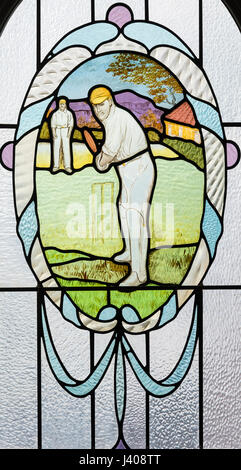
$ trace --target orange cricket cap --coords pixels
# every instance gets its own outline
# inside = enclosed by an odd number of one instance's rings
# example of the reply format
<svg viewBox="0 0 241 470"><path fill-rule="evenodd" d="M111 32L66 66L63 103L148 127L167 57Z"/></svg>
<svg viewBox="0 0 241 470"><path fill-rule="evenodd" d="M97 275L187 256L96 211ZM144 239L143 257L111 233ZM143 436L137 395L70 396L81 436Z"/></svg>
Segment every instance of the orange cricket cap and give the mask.
<svg viewBox="0 0 241 470"><path fill-rule="evenodd" d="M107 88L103 87L96 87L98 88L93 89L90 95L90 100L91 104L95 104L93 105L99 104L106 100L107 99L111 98L111 94L109 90Z"/></svg>

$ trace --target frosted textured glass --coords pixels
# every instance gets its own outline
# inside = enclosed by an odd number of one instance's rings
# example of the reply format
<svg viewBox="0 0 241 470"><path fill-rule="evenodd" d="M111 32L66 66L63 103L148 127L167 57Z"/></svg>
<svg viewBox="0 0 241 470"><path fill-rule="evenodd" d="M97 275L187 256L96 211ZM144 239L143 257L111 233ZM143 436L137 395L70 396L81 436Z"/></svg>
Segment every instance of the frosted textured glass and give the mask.
<svg viewBox="0 0 241 470"><path fill-rule="evenodd" d="M149 15L150 21L153 21L170 29L180 37L192 50L196 56L199 56L199 0L161 0L157 2L156 0L149 0Z"/></svg>
<svg viewBox="0 0 241 470"><path fill-rule="evenodd" d="M94 345L95 359L94 357L95 364L96 364L104 352L110 341L113 335L113 331L112 333L102 334L94 334Z"/></svg>
<svg viewBox="0 0 241 470"><path fill-rule="evenodd" d="M186 342L191 324L193 310L194 298L192 297L180 311L176 318L160 329L151 333L150 336L150 368L154 378L158 380L165 378L170 373L177 363L181 355Z"/></svg>
<svg viewBox="0 0 241 470"><path fill-rule="evenodd" d="M95 445L96 449L108 449L114 447L117 441L118 436L118 432L115 412L114 397L114 361L112 361L103 380L96 390L95 395L95 431L96 435L95 440Z"/></svg>
<svg viewBox="0 0 241 470"><path fill-rule="evenodd" d="M8 449L21 448L37 448L37 382L36 355L37 351L36 344L37 326L36 303L36 293L6 293L0 292L0 367L1 371L0 390L0 448Z"/></svg>
<svg viewBox="0 0 241 470"><path fill-rule="evenodd" d="M14 137L15 130L7 128L4 128L0 129L0 149L6 142L11 141L9 142L13 141Z"/></svg>
<svg viewBox="0 0 241 470"><path fill-rule="evenodd" d="M90 422L91 418L90 407L90 397L80 399L67 394L56 381L48 365L43 348L42 350L42 443L43 449L87 449L91 447L91 435Z"/></svg>
<svg viewBox="0 0 241 470"><path fill-rule="evenodd" d="M127 397L125 417L124 426L124 436L126 441L130 448L137 449L145 449L146 445L146 413L145 415L146 407L146 393L140 385L136 377L130 367L126 360L127 390Z"/></svg>
<svg viewBox="0 0 241 470"><path fill-rule="evenodd" d="M45 357L45 352L43 351L43 441L43 448L88 448L90 445L90 398L77 398L70 395L64 390L60 386L55 379L50 369ZM90 367L89 338L89 332L80 330L70 323L64 320L57 308L48 300L46 300L46 309L51 333L55 346L60 358L67 370L74 378L82 380L89 375Z"/></svg>
<svg viewBox="0 0 241 470"><path fill-rule="evenodd" d="M36 286L36 281L30 269L27 264L23 253L23 249L20 241L16 233L16 222L13 198L13 194L12 173L4 168L0 164L0 209L1 231L0 240L1 238L0 249L0 286L16 287L25 286ZM4 130L0 129L0 136L1 142L10 140L13 134L11 130Z"/></svg>
<svg viewBox="0 0 241 470"><path fill-rule="evenodd" d="M204 322L203 326L204 334L203 384L204 388L204 448L215 449L240 448L240 405L241 401L240 378L240 365L241 361L240 340L240 323L241 297L239 291L224 291L204 292Z"/></svg>
<svg viewBox="0 0 241 470"><path fill-rule="evenodd" d="M100 449L102 448L107 449L113 447L116 443L118 435L116 420L114 398L114 362L113 360L103 380L96 390L95 395L95 420L96 442L96 448ZM96 364L104 352L114 333L108 333L106 334L94 334L95 346L95 364Z"/></svg>
<svg viewBox="0 0 241 470"><path fill-rule="evenodd" d="M228 170L227 175L227 196L224 217L224 232L218 246L217 255L204 281L204 284L241 284L241 272L240 268L241 264L241 254L240 237L241 229L240 206L241 180L241 165L239 164L233 169ZM241 127L233 128L229 128L225 127L226 138L233 140L241 147Z"/></svg>
<svg viewBox="0 0 241 470"><path fill-rule="evenodd" d="M46 302L46 309L48 317L48 320L54 344L63 364L72 377L81 380L85 379L89 375L90 369L90 363L89 332L81 330L71 323L65 320L60 313L60 312L48 299Z"/></svg>
<svg viewBox="0 0 241 470"><path fill-rule="evenodd" d="M119 2L115 2L112 0L95 0L95 19L97 20L101 20L105 19L107 10L108 10L111 5L113 5ZM144 0L131 0L125 1L125 0L120 3L125 4L129 6L132 10L134 15L134 19L144 19L145 15Z"/></svg>
<svg viewBox="0 0 241 470"><path fill-rule="evenodd" d="M5 65L0 67L0 74L1 92L0 96L1 102L0 123L16 123L21 105L22 105L28 87L36 69L36 0L23 0L10 18L0 38L0 63Z"/></svg>
<svg viewBox="0 0 241 470"><path fill-rule="evenodd" d="M82 25L91 21L90 0L67 0L41 0L41 50L42 60L46 56L56 43L66 34L72 30Z"/></svg>
<svg viewBox="0 0 241 470"><path fill-rule="evenodd" d="M177 391L169 396L161 399L150 397L150 444L151 448L197 448L199 444L198 430L199 428L198 416L199 412L198 367L198 351L196 350L192 365L182 384ZM150 338L150 351L151 349L150 362L151 372L154 378L158 380L162 379L168 375L177 363L185 345L191 323L194 301L193 297L181 310L177 317L171 322L159 330L151 333Z"/></svg>
<svg viewBox="0 0 241 470"><path fill-rule="evenodd" d="M146 336L142 334L140 335L134 335L126 334L127 339L131 346L134 350L136 354L144 366L146 365L146 339L145 341Z"/></svg>
<svg viewBox="0 0 241 470"><path fill-rule="evenodd" d="M199 447L199 390L198 367L198 351L196 350L191 368L183 382L176 392L168 396L160 399L150 397L150 447L154 449L195 449Z"/></svg>
<svg viewBox="0 0 241 470"><path fill-rule="evenodd" d="M203 50L204 68L210 80L217 98L220 108L223 121L231 121L235 120L240 121L241 91L240 84L241 80L240 61L241 39L240 31L234 20L225 6L220 0L205 0L203 3L204 8L203 25L203 31L204 41Z"/></svg>

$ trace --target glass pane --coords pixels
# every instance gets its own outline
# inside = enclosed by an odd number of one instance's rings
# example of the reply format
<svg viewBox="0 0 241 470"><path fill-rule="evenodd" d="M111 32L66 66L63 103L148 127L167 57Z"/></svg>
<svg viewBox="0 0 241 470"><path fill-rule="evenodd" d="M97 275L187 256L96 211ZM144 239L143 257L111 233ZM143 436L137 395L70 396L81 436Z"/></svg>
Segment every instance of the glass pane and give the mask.
<svg viewBox="0 0 241 470"><path fill-rule="evenodd" d="M77 0L51 0L51 2L47 0L41 0L41 56L43 60L47 54L58 41L68 32L82 25L91 21L91 11L90 7L91 1L87 0L75 1Z"/></svg>
<svg viewBox="0 0 241 470"><path fill-rule="evenodd" d="M209 449L233 449L240 448L240 414L239 410L241 397L239 384L240 366L240 309L241 305L240 298L240 291L224 290L226 291L205 291L204 296L204 356L203 360L204 414L204 448Z"/></svg>
<svg viewBox="0 0 241 470"><path fill-rule="evenodd" d="M0 114L0 123L12 123L16 125L20 108L22 104L29 84L36 70L36 0L31 0L25 1L23 0L9 20L0 38L0 58L2 65L4 62L4 67L1 67L0 74L0 79L2 84L1 97L2 108ZM16 76L16 81L12 78Z"/></svg>
<svg viewBox="0 0 241 470"><path fill-rule="evenodd" d="M203 3L204 7L203 26L204 47L203 52L204 66L215 90L218 101L220 106L222 117L224 121L240 121L240 109L241 97L240 84L241 76L239 64L241 41L240 32L237 25L232 18L228 10L224 4L218 0L205 0Z"/></svg>
<svg viewBox="0 0 241 470"><path fill-rule="evenodd" d="M1 400L0 409L0 447L4 449L32 449L37 448L37 334L36 293L32 293L0 292L0 328L1 332L0 353L1 378L0 385Z"/></svg>
<svg viewBox="0 0 241 470"><path fill-rule="evenodd" d="M50 364L47 362L44 348L42 348L42 420L43 448L49 449L60 448L91 448L91 401L89 396L81 400L68 394L55 379L50 368ZM89 333L80 330L70 323L65 321L51 302L47 300L46 303L47 316L51 334L58 354L64 366L74 378L82 380L89 374L90 368Z"/></svg>
<svg viewBox="0 0 241 470"><path fill-rule="evenodd" d="M150 447L156 449L167 449L181 448L186 449L195 448L199 448L199 361L198 346L190 369L186 378L180 388L173 394L162 399L162 400L152 397L150 399ZM151 371L154 377L159 380L168 376L179 359L186 342L188 333L191 323L193 304L193 298L183 308L176 319L171 322L162 330L151 333L150 338L151 353L150 357L151 363Z"/></svg>
<svg viewBox="0 0 241 470"><path fill-rule="evenodd" d="M16 220L13 197L13 184L11 171L8 171L0 165L0 198L1 202L0 207L1 229L0 257L1 261L0 266L0 287L6 286L4 287L36 286L36 281L30 269L26 264L22 249L21 243L16 236ZM0 147L6 143L13 141L15 131L12 129L0 129Z"/></svg>
<svg viewBox="0 0 241 470"><path fill-rule="evenodd" d="M214 262L213 269L211 268L204 281L204 284L217 285L223 285L227 284L240 285L241 277L240 267L241 263L241 251L238 244L238 240L240 239L241 223L239 215L240 211L239 206L239 196L241 189L241 167L240 164L228 172L227 185L227 191L226 206L224 222L224 233L219 245L217 256ZM241 149L241 127L225 127L225 133L227 139L236 143Z"/></svg>
<svg viewBox="0 0 241 470"><path fill-rule="evenodd" d="M149 16L150 20L160 24L175 32L193 51L198 58L199 54L199 0L169 0L167 3L165 0L161 0L157 9L157 4L156 0L149 0Z"/></svg>

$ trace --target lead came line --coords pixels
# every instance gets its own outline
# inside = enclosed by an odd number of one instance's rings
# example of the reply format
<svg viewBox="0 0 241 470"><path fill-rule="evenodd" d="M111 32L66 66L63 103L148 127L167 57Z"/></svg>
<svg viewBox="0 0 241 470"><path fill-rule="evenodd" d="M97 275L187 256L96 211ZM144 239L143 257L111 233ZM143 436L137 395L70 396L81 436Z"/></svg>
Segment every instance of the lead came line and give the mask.
<svg viewBox="0 0 241 470"><path fill-rule="evenodd" d="M89 291L93 292L98 291L117 291L124 292L143 291L147 291L151 290L155 291L162 290L167 290L171 289L175 291L180 290L194 290L198 289L198 285L194 285L180 286L169 284L164 285L166 286L141 286L141 288L129 289L126 288L125 290L110 286L106 287L99 286L87 287L63 287L51 287L47 288L40 286L41 290L45 293L52 291L61 291L65 292L72 291ZM40 289L38 287L0 287L0 292L36 292ZM241 285L206 285L201 287L204 290L241 290Z"/></svg>
<svg viewBox="0 0 241 470"><path fill-rule="evenodd" d="M36 5L36 64L37 70L39 70L41 62L41 0L37 0Z"/></svg>
<svg viewBox="0 0 241 470"><path fill-rule="evenodd" d="M41 361L42 361L41 354L41 345L42 331L42 327L41 314L42 316L41 308L43 300L43 296L41 286L37 293L37 430L38 428L37 435L38 449L42 449L42 377L41 370L42 366Z"/></svg>
<svg viewBox="0 0 241 470"><path fill-rule="evenodd" d="M17 124L7 123L2 123L1 125L0 123L0 128L3 129L15 129L17 128Z"/></svg>
<svg viewBox="0 0 241 470"><path fill-rule="evenodd" d="M91 22L95 22L95 0L91 0Z"/></svg>
<svg viewBox="0 0 241 470"><path fill-rule="evenodd" d="M95 448L95 391L91 392L91 449L94 450ZM90 331L90 372L92 372L95 366L95 358L94 337L94 333Z"/></svg>
<svg viewBox="0 0 241 470"><path fill-rule="evenodd" d="M201 0L199 0L199 59L201 67L203 67L203 1Z"/></svg>
<svg viewBox="0 0 241 470"><path fill-rule="evenodd" d="M145 10L145 20L148 21L149 21L149 0L145 0L145 6L144 4Z"/></svg>
<svg viewBox="0 0 241 470"><path fill-rule="evenodd" d="M198 336L199 356L199 448L203 450L203 291L201 287L196 294L196 299L198 311Z"/></svg>
<svg viewBox="0 0 241 470"><path fill-rule="evenodd" d="M147 391L146 393L146 449L150 449L150 397ZM146 334L146 369L148 374L150 374L150 334L148 331Z"/></svg>

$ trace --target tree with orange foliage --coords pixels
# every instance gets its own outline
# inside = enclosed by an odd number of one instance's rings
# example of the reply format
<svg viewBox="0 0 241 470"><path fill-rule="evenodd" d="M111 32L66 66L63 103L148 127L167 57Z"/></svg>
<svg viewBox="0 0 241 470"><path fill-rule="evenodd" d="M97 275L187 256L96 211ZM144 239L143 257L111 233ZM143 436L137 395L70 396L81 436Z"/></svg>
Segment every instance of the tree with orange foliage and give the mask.
<svg viewBox="0 0 241 470"><path fill-rule="evenodd" d="M175 94L179 94L183 93L182 88L175 78L171 75L169 71L150 58L133 53L120 53L114 56L116 60L110 64L106 71L111 73L115 76L119 76L120 79L124 81L146 86L155 103L159 104L165 101L172 105L176 104L176 98Z"/></svg>

